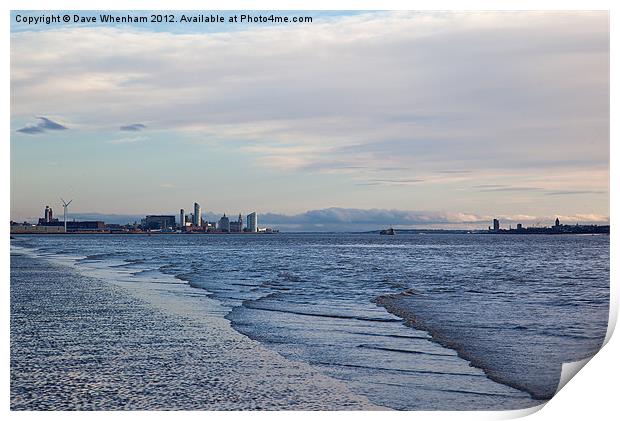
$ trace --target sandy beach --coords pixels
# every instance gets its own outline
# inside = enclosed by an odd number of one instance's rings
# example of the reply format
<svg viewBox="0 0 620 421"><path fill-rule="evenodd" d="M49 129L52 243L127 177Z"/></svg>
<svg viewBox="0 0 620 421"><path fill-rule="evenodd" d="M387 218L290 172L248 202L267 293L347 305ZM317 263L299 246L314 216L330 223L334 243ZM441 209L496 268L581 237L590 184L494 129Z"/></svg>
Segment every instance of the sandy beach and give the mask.
<svg viewBox="0 0 620 421"><path fill-rule="evenodd" d="M184 306L182 294L167 294L173 289L184 289L194 294L188 286L165 279L154 279L159 286L146 292L142 282L133 282L119 278L111 282L83 275L70 267L14 252L11 256L11 410L156 410L344 410L379 409L365 398L351 393L343 383L323 375L306 364L289 361L230 328L229 322L207 308L193 311Z"/></svg>

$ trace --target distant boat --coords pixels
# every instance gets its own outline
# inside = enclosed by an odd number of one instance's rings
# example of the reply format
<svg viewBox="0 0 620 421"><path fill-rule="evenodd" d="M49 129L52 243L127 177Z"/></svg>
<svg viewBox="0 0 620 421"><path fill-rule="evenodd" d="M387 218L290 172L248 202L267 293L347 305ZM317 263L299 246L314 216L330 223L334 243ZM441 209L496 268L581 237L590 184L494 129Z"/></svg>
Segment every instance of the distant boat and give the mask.
<svg viewBox="0 0 620 421"><path fill-rule="evenodd" d="M380 231L380 235L395 235L395 231L391 226L389 229L383 230Z"/></svg>

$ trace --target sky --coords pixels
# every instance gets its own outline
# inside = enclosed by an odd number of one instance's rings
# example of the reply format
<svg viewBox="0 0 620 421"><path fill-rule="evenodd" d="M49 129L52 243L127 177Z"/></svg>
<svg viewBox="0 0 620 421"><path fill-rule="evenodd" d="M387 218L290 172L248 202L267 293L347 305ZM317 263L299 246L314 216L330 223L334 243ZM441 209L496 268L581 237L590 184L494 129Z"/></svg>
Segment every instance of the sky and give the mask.
<svg viewBox="0 0 620 421"><path fill-rule="evenodd" d="M99 216L105 220L131 220L145 214L177 214L180 207L189 212L195 201L213 215L259 212L259 221L290 230L355 230L394 227L486 228L496 216L504 223L548 224L558 215L564 223L609 223L609 18L607 12L274 12L279 15L314 17L311 24L72 24L30 25L16 23L16 15L38 16L64 12L11 12L11 219L21 221L40 217L46 204L61 214L60 197L73 200L71 211L75 215ZM100 12L75 12L96 17ZM228 17L236 12L218 12Z"/></svg>

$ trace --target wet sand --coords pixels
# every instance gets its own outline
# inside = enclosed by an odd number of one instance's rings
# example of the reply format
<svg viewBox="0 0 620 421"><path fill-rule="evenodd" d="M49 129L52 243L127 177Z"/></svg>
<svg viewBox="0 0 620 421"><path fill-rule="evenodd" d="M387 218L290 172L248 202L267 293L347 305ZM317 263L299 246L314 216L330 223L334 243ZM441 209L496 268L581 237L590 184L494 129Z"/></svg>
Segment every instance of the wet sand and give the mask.
<svg viewBox="0 0 620 421"><path fill-rule="evenodd" d="M290 361L233 330L219 312L216 304L206 296L200 298L205 306L195 306L197 291L181 283L162 278L153 280L150 288L145 288L145 282L132 282L130 278L103 279L87 276L68 265L60 265L12 251L11 260L11 410L353 410L382 409L370 403L365 397L354 394L341 382L321 374L307 364Z"/></svg>

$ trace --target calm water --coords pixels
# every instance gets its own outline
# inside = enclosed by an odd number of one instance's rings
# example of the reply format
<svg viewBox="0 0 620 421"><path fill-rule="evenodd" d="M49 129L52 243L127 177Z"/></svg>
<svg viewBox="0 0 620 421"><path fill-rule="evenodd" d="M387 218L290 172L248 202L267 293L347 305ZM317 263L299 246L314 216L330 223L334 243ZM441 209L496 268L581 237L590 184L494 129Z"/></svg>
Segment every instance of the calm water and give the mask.
<svg viewBox="0 0 620 421"><path fill-rule="evenodd" d="M276 235L48 236L20 237L12 243L36 249L39 254L79 257L78 268L100 278L114 277L115 271L131 274L136 283L167 275L204 291L221 304L218 316L227 318L234 329L290 360L305 362L330 377L343 380L350 390L375 404L398 409L483 409L520 408L536 405L553 395L560 377L561 363L583 359L598 351L606 333L609 298L609 236L396 235L390 236L351 234L282 234Z"/></svg>

